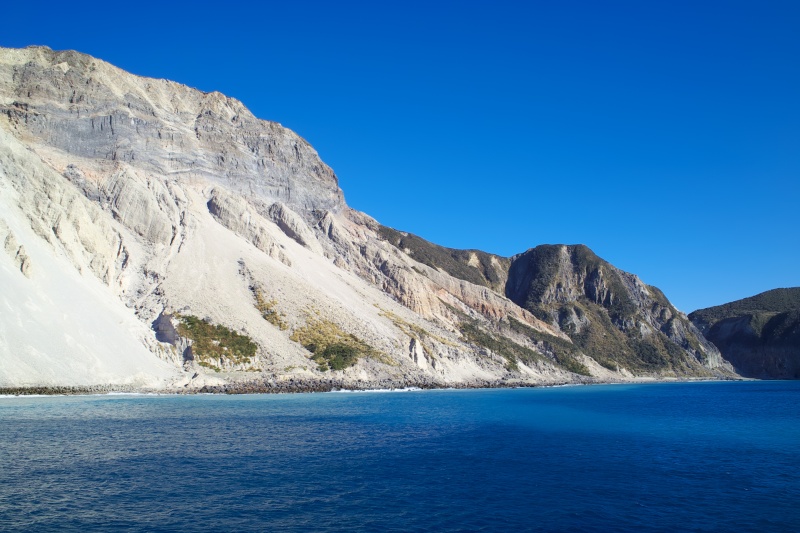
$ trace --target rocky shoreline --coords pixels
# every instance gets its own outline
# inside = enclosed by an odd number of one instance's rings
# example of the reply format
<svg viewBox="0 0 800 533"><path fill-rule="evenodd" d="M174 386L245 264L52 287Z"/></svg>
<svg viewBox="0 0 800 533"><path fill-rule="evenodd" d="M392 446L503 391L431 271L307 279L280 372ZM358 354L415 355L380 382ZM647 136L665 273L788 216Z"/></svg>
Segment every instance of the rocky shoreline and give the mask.
<svg viewBox="0 0 800 533"><path fill-rule="evenodd" d="M626 383L659 383L742 380L737 378L719 376L704 378L693 377L686 378L620 380L601 380L588 378L580 381L536 382L528 382L521 380L486 380L451 384L427 382L386 380L364 380L355 382L336 379L316 380L312 381L290 380L277 382L272 380L227 383L222 385L208 385L193 388L177 387L158 389L146 389L138 387L101 385L95 386L46 386L0 388L0 396L65 396L111 394L168 394L173 395L218 394L223 395L256 394L316 393L346 391L361 392L368 391L416 389L429 390L453 390L551 387L573 385L621 384Z"/></svg>

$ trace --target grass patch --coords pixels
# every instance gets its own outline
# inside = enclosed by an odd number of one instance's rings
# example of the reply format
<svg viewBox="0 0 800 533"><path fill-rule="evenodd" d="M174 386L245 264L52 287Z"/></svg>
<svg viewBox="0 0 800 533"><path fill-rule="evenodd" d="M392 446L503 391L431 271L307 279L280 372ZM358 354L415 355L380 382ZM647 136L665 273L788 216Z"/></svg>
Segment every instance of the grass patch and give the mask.
<svg viewBox="0 0 800 533"><path fill-rule="evenodd" d="M765 313L775 314L793 310L800 310L800 287L788 288L774 289L757 295L714 307L698 310L690 313L689 318L695 322L700 321L712 325L717 322L728 318Z"/></svg>
<svg viewBox="0 0 800 533"><path fill-rule="evenodd" d="M439 296L439 301L456 317L460 320L466 322L470 322L475 320L468 315L468 314L461 310L446 302Z"/></svg>
<svg viewBox="0 0 800 533"><path fill-rule="evenodd" d="M612 361L606 360L607 359L603 359L598 361L597 361L600 365L609 370L615 372L619 371L619 365L618 365Z"/></svg>
<svg viewBox="0 0 800 533"><path fill-rule="evenodd" d="M219 372L222 370L217 366L212 364L205 361L200 361L199 360L198 365L209 369L214 371L215 372Z"/></svg>
<svg viewBox="0 0 800 533"><path fill-rule="evenodd" d="M331 321L312 319L304 326L294 331L290 338L301 345L313 354L312 358L317 364L320 370L324 371L331 370L342 370L352 366L362 357L377 357L380 361L379 352L353 335L345 332L337 325Z"/></svg>
<svg viewBox="0 0 800 533"><path fill-rule="evenodd" d="M234 364L242 364L251 363L259 346L247 336L231 330L224 326L209 323L194 316L176 315L179 323L176 329L179 335L192 340L192 353L199 365L218 371L224 362L229 361Z"/></svg>
<svg viewBox="0 0 800 533"><path fill-rule="evenodd" d="M542 356L529 348L520 345L504 337L497 337L491 334L479 327L476 321L464 321L459 324L459 329L466 341L489 350L503 357L507 362L507 368L510 370L518 370L518 360L526 364L531 364L542 360Z"/></svg>
<svg viewBox="0 0 800 533"><path fill-rule="evenodd" d="M385 226L379 226L379 236L417 261L435 269L440 269L455 277L472 283L490 288L499 293L503 292L510 259L501 257L478 250L466 250L452 249L437 245L410 233L401 232Z"/></svg>
<svg viewBox="0 0 800 533"><path fill-rule="evenodd" d="M430 338L442 344L453 347L455 344L444 338L429 332L425 329L415 324L409 323L393 313L381 309L381 315L391 320L395 326L408 336L419 340L426 355L433 358L433 355L423 341Z"/></svg>
<svg viewBox="0 0 800 533"><path fill-rule="evenodd" d="M284 331L288 329L288 325L283 321L284 317L276 308L278 302L274 299L268 301L260 288L254 287L251 289L256 301L256 307L259 311L264 319L281 330Z"/></svg>
<svg viewBox="0 0 800 533"><path fill-rule="evenodd" d="M556 356L556 362L567 370L573 373L586 376L591 376L591 373L586 366L571 355L562 354Z"/></svg>
<svg viewBox="0 0 800 533"><path fill-rule="evenodd" d="M553 354L555 361L561 366L567 370L574 373L587 376L591 376L589 369L577 359L578 351L574 345L567 340L545 333L539 331L509 316L509 326L512 331L526 336L545 350Z"/></svg>
<svg viewBox="0 0 800 533"><path fill-rule="evenodd" d="M547 349L553 352L560 352L569 355L575 355L578 351L572 343L562 338L542 332L512 317L508 317L510 329L515 332L524 335L537 343L541 343L545 344Z"/></svg>

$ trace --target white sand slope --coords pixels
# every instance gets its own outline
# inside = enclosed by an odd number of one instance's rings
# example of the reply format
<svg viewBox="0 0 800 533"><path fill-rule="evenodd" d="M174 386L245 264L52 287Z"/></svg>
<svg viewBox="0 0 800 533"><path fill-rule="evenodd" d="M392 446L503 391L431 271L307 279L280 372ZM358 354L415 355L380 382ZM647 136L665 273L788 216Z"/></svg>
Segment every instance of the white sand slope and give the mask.
<svg viewBox="0 0 800 533"><path fill-rule="evenodd" d="M65 259L54 254L45 242L19 221L24 219L7 201L7 197L0 197L1 226L5 226L30 257L29 277L25 276L9 254L0 252L0 387L126 385L141 387L162 387L177 376L178 369L157 357L146 348L142 341L149 333L147 329L110 289L91 275L82 275Z"/></svg>

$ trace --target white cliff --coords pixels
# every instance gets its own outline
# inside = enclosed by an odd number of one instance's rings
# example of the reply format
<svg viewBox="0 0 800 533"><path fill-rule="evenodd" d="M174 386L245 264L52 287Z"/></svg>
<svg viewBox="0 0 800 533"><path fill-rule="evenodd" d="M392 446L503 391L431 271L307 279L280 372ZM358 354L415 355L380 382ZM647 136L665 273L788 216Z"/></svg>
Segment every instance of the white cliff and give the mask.
<svg viewBox="0 0 800 533"><path fill-rule="evenodd" d="M466 280L411 256L386 240L377 221L348 208L333 172L301 137L277 124L257 119L241 103L217 93L204 93L173 82L137 77L83 54L34 48L0 50L0 293L0 387L119 385L141 388L197 388L210 385L297 390L309 383L322 383L318 388L383 384L474 385L497 383L549 383L593 379L626 379L630 374L614 373L581 354L588 376L575 375L547 350L547 341L572 343L557 323L544 322L504 295L502 275L493 287ZM211 329L254 343L254 351L236 355L216 339L205 348L184 330L186 317L197 317ZM314 330L329 334L323 347ZM507 260L492 268L507 269Z"/></svg>

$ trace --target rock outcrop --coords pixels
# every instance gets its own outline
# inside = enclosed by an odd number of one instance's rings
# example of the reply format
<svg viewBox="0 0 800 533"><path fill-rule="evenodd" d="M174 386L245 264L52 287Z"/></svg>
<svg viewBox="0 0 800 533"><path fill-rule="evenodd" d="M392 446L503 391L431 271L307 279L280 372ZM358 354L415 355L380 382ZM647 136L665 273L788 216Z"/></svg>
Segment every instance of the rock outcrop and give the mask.
<svg viewBox="0 0 800 533"><path fill-rule="evenodd" d="M513 301L529 310L539 318L562 329L582 351L608 368L622 367L634 373L645 372L680 376L731 370L716 348L703 337L686 316L675 309L657 288L646 285L636 276L622 271L598 257L586 246L542 245L512 258L505 294Z"/></svg>
<svg viewBox="0 0 800 533"><path fill-rule="evenodd" d="M4 221L0 220L0 238L3 242L3 246L5 251L12 260L14 265L19 268L20 272L27 277L31 277L31 261L25 250L24 246L19 245L13 233Z"/></svg>

